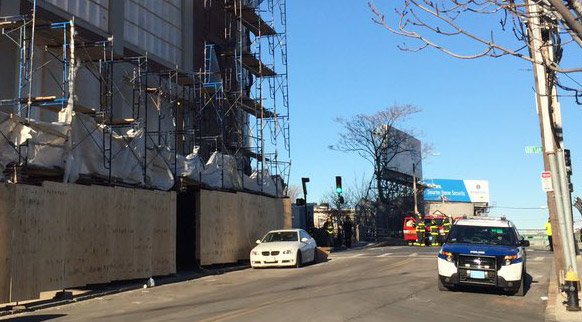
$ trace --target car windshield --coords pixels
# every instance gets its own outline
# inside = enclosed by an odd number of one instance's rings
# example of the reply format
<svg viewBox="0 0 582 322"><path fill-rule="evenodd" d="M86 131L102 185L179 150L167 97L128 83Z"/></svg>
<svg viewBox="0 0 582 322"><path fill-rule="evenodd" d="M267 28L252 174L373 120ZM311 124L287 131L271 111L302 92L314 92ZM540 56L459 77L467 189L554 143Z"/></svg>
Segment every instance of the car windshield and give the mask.
<svg viewBox="0 0 582 322"><path fill-rule="evenodd" d="M451 228L446 243L460 243L477 244L500 245L512 246L516 244L515 235L510 227L490 227L476 226L456 225Z"/></svg>
<svg viewBox="0 0 582 322"><path fill-rule="evenodd" d="M298 241L298 236L297 232L291 231L286 231L282 232L269 232L262 240L262 242L270 242L289 241Z"/></svg>

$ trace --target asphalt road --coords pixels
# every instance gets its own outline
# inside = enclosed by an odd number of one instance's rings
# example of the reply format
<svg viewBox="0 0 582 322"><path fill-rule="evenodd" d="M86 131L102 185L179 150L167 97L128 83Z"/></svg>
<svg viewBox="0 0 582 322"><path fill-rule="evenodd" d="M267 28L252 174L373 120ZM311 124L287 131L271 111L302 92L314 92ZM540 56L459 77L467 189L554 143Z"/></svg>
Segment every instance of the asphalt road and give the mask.
<svg viewBox="0 0 582 322"><path fill-rule="evenodd" d="M544 321L545 301L541 298L547 295L550 268L552 260L551 254L545 251L528 251L529 289L524 297L509 296L496 292L474 289L452 292L438 292L436 285L436 248L424 248L401 246L386 247L356 249L334 252L327 262L310 265L299 269L247 269L183 282L136 290L10 317L11 321L420 321Z"/></svg>

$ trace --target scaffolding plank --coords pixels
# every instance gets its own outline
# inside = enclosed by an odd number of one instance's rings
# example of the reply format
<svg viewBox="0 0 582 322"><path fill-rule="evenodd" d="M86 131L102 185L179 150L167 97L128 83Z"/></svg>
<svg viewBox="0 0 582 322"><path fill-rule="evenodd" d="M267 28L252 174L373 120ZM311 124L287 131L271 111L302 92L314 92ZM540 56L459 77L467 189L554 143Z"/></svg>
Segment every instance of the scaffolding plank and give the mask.
<svg viewBox="0 0 582 322"><path fill-rule="evenodd" d="M62 97L52 96L40 96L36 97L30 97L30 106L33 107L45 109L56 113L60 112L66 103L66 99ZM24 97L19 99L20 104L28 104L28 98Z"/></svg>
<svg viewBox="0 0 582 322"><path fill-rule="evenodd" d="M128 126L133 125L131 124L135 123L135 119L131 118L120 118L122 119L105 120L105 123L109 125Z"/></svg>
<svg viewBox="0 0 582 322"><path fill-rule="evenodd" d="M233 12L237 15L240 13L240 18L245 26L256 36L268 36L275 35L276 31L265 21L261 17L254 8L251 7L244 3L240 3L234 6L234 0L230 0L225 8ZM241 5L240 12L236 10L239 9L239 5Z"/></svg>
<svg viewBox="0 0 582 322"><path fill-rule="evenodd" d="M249 98L242 98L241 103L241 109L242 109L248 113L253 115L257 118L270 118L274 117L274 113L264 108L262 104L257 100L256 100Z"/></svg>
<svg viewBox="0 0 582 322"><path fill-rule="evenodd" d="M77 112L85 114L94 116L98 112L94 109L80 104L75 103L74 106L74 111Z"/></svg>
<svg viewBox="0 0 582 322"><path fill-rule="evenodd" d="M10 29L8 30L16 29L20 27L26 23L26 18L23 16L7 16L3 17L0 17L0 29Z"/></svg>
<svg viewBox="0 0 582 322"><path fill-rule="evenodd" d="M243 54L242 59L243 66L250 72L254 75L258 77L269 77L276 76L275 72L264 64L252 54L246 53L248 54Z"/></svg>

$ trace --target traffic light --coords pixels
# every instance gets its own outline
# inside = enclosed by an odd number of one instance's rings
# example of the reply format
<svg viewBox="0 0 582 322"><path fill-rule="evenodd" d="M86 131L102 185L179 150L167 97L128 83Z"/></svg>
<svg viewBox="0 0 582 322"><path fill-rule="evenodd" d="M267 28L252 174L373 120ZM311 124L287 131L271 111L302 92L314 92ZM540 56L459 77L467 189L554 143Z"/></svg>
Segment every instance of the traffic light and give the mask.
<svg viewBox="0 0 582 322"><path fill-rule="evenodd" d="M571 161L570 150L568 149L564 149L564 155L566 170L568 176L572 175L572 170Z"/></svg>
<svg viewBox="0 0 582 322"><path fill-rule="evenodd" d="M338 203L340 204L344 204L345 202L344 197L340 195L338 199Z"/></svg>
<svg viewBox="0 0 582 322"><path fill-rule="evenodd" d="M342 186L342 177L340 176L336 176L336 193L339 195L341 195L343 191Z"/></svg>

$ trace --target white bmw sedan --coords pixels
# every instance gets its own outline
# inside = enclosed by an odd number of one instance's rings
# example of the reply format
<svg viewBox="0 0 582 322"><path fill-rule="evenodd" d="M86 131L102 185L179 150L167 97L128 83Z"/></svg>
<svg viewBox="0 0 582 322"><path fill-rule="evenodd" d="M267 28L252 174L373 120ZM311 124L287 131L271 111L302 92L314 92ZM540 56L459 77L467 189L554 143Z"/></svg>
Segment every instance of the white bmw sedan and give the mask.
<svg viewBox="0 0 582 322"><path fill-rule="evenodd" d="M251 267L256 268L260 267L283 266L290 266L299 267L303 264L313 262L315 258L316 241L303 229L287 229L285 230L274 230L267 233L261 240L257 240L258 245L251 250L250 255L250 259Z"/></svg>

